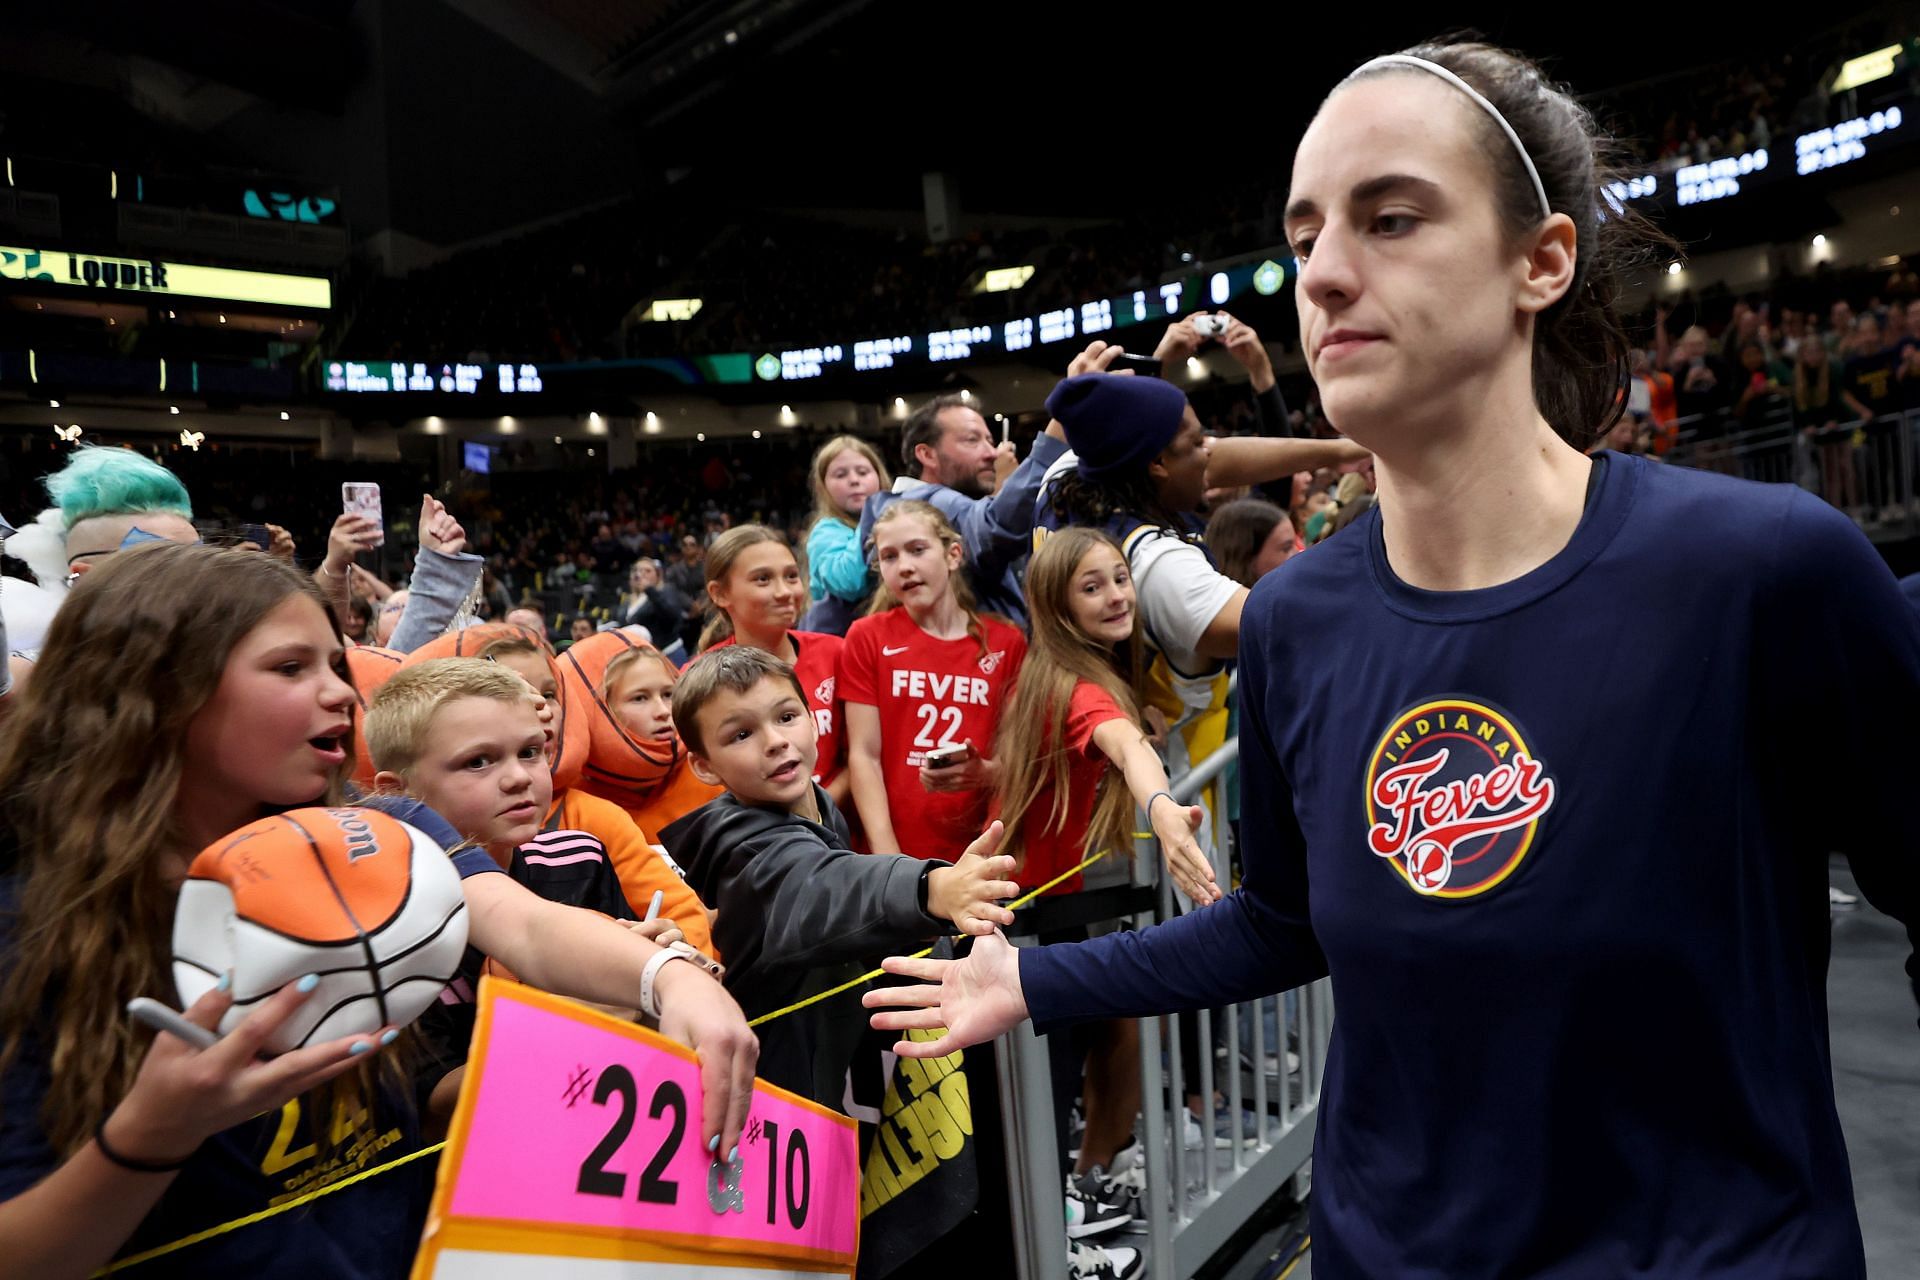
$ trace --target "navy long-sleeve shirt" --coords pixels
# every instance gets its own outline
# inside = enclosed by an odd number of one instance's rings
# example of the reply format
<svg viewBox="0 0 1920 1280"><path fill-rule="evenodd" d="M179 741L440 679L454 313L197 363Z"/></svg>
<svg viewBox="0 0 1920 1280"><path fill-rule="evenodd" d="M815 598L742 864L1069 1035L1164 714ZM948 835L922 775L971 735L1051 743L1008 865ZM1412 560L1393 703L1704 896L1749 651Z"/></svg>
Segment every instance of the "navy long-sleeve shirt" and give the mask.
<svg viewBox="0 0 1920 1280"><path fill-rule="evenodd" d="M1409 587L1387 565L1377 511L1263 579L1246 606L1241 639L1244 883L1221 903L1152 930L1020 953L1022 984L1036 1024L1223 1004L1331 974L1337 1010L1318 1121L1314 1207L1315 1274L1330 1277L1851 1277L1865 1273L1850 1176L1831 1086L1824 979L1829 949L1826 854L1845 851L1869 900L1920 934L1920 825L1913 816L1915 731L1920 728L1920 626L1879 556L1845 518L1806 494L1606 454L1581 523L1564 551L1513 583L1444 594Z"/></svg>

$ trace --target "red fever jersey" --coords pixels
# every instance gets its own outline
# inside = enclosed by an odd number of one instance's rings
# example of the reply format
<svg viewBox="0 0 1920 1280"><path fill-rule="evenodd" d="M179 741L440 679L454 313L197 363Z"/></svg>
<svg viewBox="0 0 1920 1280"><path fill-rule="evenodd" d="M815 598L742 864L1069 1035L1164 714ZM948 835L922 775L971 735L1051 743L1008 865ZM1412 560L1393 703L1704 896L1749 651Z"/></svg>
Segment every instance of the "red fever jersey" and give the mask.
<svg viewBox="0 0 1920 1280"><path fill-rule="evenodd" d="M1023 861L1014 878L1025 889L1035 889L1078 863L1092 851L1086 847L1098 787L1111 762L1093 742L1094 732L1105 722L1128 718L1109 694L1098 685L1084 679L1076 685L1069 704L1064 734L1068 765L1068 803L1062 826L1050 827L1056 794L1050 785L1039 792L1023 823ZM1080 890L1084 877L1077 873L1048 892L1062 895ZM1127 857L1131 847L1114 851L1110 856Z"/></svg>
<svg viewBox="0 0 1920 1280"><path fill-rule="evenodd" d="M836 688L836 678L844 642L839 636L790 630L788 636L796 651L795 673L805 691L807 703L816 723L818 752L814 779L823 786L831 784L844 768L844 754L839 729L841 699ZM736 638L728 637L709 646L708 651L732 645Z"/></svg>
<svg viewBox="0 0 1920 1280"><path fill-rule="evenodd" d="M893 828L903 853L924 858L957 858L985 826L989 796L986 791L932 792L925 789L918 776L927 751L971 740L977 753L990 754L999 711L1026 652L1026 639L1017 628L993 618L982 618L987 653L972 635L951 641L935 639L919 628L902 607L856 621L848 632L841 658L839 691L843 701L875 706L881 726L881 762Z"/></svg>

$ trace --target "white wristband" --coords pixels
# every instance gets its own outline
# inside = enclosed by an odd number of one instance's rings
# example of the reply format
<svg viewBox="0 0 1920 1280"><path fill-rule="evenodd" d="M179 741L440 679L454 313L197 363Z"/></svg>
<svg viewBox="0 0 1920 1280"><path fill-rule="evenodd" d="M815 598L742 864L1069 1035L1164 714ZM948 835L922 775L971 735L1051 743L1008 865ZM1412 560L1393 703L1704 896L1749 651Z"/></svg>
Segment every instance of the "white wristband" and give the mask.
<svg viewBox="0 0 1920 1280"><path fill-rule="evenodd" d="M663 949L648 961L642 972L640 999L640 1010L644 1015L657 1021L661 1016L656 989L657 976L661 968L669 962L688 959L683 953L669 949Z"/></svg>

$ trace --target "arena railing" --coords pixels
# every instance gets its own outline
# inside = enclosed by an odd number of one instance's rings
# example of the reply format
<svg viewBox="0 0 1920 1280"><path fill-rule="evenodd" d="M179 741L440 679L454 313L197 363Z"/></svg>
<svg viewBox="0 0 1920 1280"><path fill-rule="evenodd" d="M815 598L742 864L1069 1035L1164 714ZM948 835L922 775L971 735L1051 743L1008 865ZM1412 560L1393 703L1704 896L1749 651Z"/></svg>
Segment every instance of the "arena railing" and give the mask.
<svg viewBox="0 0 1920 1280"><path fill-rule="evenodd" d="M1752 427L1702 435L1700 417L1679 419L1675 443L1663 457L1670 463L1717 471L1761 482L1796 484L1825 499L1876 538L1893 539L1920 535L1920 502L1916 493L1916 453L1920 448L1920 409L1885 415L1864 422L1850 417L1829 428L1796 428L1788 411L1782 407Z"/></svg>
<svg viewBox="0 0 1920 1280"><path fill-rule="evenodd" d="M1118 1234L1093 1242L1141 1249L1145 1263L1142 1276L1165 1280L1192 1276L1285 1189L1300 1201L1308 1187L1313 1134L1333 1013L1330 986L1325 981L1234 1006L1139 1020L1142 1105L1139 1133L1145 1167L1144 1233ZM1064 1191L1047 1043L1025 1024L996 1043L1016 1258L1019 1280L1066 1280ZM1157 841L1140 840L1126 884L1072 896L1092 902L1104 894L1135 909L1108 913L1098 919L1143 928L1192 908L1164 876ZM1190 804L1238 761L1236 737L1171 782L1175 799ZM1231 884L1225 820L1211 852L1218 883ZM1197 1080L1188 1081L1181 1048L1186 1030L1199 1047ZM1217 1088L1224 1100L1226 1139L1216 1138L1213 1097ZM1201 1117L1195 1117L1185 1102L1189 1092L1200 1098ZM1016 945L1037 945L1032 933L1012 938Z"/></svg>

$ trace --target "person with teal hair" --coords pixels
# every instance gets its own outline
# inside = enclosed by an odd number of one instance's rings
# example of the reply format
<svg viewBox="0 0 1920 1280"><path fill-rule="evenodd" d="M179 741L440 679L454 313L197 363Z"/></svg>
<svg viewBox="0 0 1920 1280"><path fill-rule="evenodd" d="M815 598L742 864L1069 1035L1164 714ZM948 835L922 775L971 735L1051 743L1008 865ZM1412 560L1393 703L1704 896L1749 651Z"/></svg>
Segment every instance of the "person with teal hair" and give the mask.
<svg viewBox="0 0 1920 1280"><path fill-rule="evenodd" d="M183 483L163 466L127 449L91 447L77 450L65 468L45 478L46 489L61 511L68 531L89 518L150 513L163 513L191 519L191 499Z"/></svg>
<svg viewBox="0 0 1920 1280"><path fill-rule="evenodd" d="M14 650L28 654L36 653L52 616L72 581L130 540L160 539L191 543L200 539L191 521L191 499L183 483L163 466L128 449L89 446L76 450L66 466L43 481L53 503L34 523L6 539L6 553L31 568L40 585L9 578L3 594L5 631Z"/></svg>

